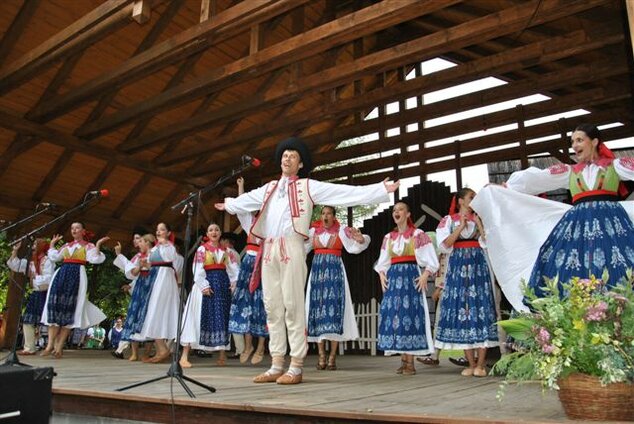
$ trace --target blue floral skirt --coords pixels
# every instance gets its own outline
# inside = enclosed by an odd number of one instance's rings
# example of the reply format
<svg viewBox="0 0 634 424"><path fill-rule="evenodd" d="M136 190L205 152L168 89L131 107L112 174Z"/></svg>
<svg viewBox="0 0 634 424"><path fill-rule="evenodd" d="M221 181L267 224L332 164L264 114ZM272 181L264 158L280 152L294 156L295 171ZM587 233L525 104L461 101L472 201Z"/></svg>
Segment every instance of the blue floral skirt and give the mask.
<svg viewBox="0 0 634 424"><path fill-rule="evenodd" d="M140 275L136 280L127 312L123 330L121 336L121 340L131 340L131 336L141 332L144 324L147 312L149 299L152 292L152 287L159 269L159 267L152 267L147 275Z"/></svg>
<svg viewBox="0 0 634 424"><path fill-rule="evenodd" d="M27 303L23 317L23 324L32 325L37 325L40 323L42 314L46 301L47 291L45 290L43 291L35 291L31 292L28 298Z"/></svg>
<svg viewBox="0 0 634 424"><path fill-rule="evenodd" d="M466 349L499 346L496 312L490 272L483 251L480 247L455 248L449 257L444 289L441 298L440 316L435 333L435 346L444 349Z"/></svg>
<svg viewBox="0 0 634 424"><path fill-rule="evenodd" d="M255 264L256 256L246 254L243 258L240 267L239 275L235 290L230 312L229 332L237 334L251 334L258 337L268 337L268 333L266 323L266 315L264 307L261 284L252 294L249 290L249 284Z"/></svg>
<svg viewBox="0 0 634 424"><path fill-rule="evenodd" d="M310 275L310 286L307 327L308 326L308 337L318 337L324 334L343 334L343 326L345 307L345 281L341 257L333 254L314 254Z"/></svg>
<svg viewBox="0 0 634 424"><path fill-rule="evenodd" d="M47 306L47 311L48 323L60 326L65 326L73 324L76 306L77 304L80 279L81 264L73 263L63 263L56 273L49 289L49 294Z"/></svg>
<svg viewBox="0 0 634 424"><path fill-rule="evenodd" d="M226 270L223 269L219 270L207 270L206 273L208 282L213 293L211 296L203 296L200 320L200 338L199 343L201 346L212 347L227 346L230 341L228 328L231 303L230 282Z"/></svg>
<svg viewBox="0 0 634 424"><path fill-rule="evenodd" d="M573 277L587 278L591 275L601 278L605 268L609 274L608 286L614 286L625 277L627 268L634 268L634 227L631 220L621 205L613 201L590 201L578 204L569 209L557 224L541 247L529 281L529 287L533 288L538 296L543 296L544 278L553 278L557 275L560 282L567 282Z"/></svg>
<svg viewBox="0 0 634 424"><path fill-rule="evenodd" d="M433 351L429 330L428 312L425 306L426 300L425 295L418 292L414 281L419 275L418 266L413 263L397 263L390 266L387 273L388 287L381 302L379 314L378 344L377 348L388 353L408 353L420 355Z"/></svg>

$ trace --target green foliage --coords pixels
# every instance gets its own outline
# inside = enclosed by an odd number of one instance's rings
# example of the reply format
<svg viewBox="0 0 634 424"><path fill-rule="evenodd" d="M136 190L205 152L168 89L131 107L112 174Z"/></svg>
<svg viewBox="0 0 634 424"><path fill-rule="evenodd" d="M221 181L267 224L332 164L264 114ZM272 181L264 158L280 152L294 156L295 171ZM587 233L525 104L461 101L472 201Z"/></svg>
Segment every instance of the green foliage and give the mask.
<svg viewBox="0 0 634 424"><path fill-rule="evenodd" d="M116 256L112 250L106 247L102 247L102 252L106 255L106 259L104 263L97 265L87 265L88 283L88 299L103 311L110 321L118 316L125 315L129 301L129 295L120 288L129 282L124 275L118 268L113 265L113 261Z"/></svg>
<svg viewBox="0 0 634 424"><path fill-rule="evenodd" d="M541 380L545 388L558 389L558 379L574 372L599 377L603 384L634 381L634 292L632 286L634 279L629 270L626 278L610 290L606 285L607 275L603 275L603 279L597 279L593 276L589 279L574 278L569 282L559 284L556 278L547 282L545 297L537 298L533 292L525 288L525 294L532 308L532 313L522 313L519 317L499 322L502 327L519 342L520 351L503 357L493 369L493 373L505 375L507 382Z"/></svg>
<svg viewBox="0 0 634 424"><path fill-rule="evenodd" d="M8 242L6 237L6 233L2 232L0 235L0 311L5 309L6 304L6 300L10 275L10 271L6 265L6 263L11 254L12 249Z"/></svg>

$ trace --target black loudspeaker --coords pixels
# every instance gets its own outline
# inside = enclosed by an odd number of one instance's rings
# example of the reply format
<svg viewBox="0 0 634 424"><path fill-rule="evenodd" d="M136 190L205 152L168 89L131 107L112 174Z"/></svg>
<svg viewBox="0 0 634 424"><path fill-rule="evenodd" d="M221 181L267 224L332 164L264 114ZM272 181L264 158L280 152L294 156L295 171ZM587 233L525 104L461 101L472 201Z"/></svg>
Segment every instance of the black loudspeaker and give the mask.
<svg viewBox="0 0 634 424"><path fill-rule="evenodd" d="M54 374L53 368L49 367L38 368L15 366L0 366L0 424L48 424L51 413L51 395L52 381Z"/></svg>

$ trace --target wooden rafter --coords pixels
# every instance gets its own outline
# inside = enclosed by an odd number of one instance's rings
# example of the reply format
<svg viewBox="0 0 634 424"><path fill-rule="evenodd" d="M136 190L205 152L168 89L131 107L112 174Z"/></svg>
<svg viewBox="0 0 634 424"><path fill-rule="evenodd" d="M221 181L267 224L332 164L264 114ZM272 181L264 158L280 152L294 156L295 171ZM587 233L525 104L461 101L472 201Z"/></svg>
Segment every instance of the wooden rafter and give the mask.
<svg viewBox="0 0 634 424"><path fill-rule="evenodd" d="M213 18L196 26L186 30L167 40L126 61L115 69L91 80L61 97L54 99L38 108L37 116L48 119L52 119L63 114L102 93L113 86L122 86L161 69L198 52L203 51L212 45L226 40L239 34L254 23L265 21L285 12L309 0L253 0L243 2L220 13Z"/></svg>
<svg viewBox="0 0 634 424"><path fill-rule="evenodd" d="M120 24L128 22L132 9L134 0L109 0L96 8L25 55L8 65L0 69L0 94L4 94L21 83L29 79L53 62L61 59L80 50L116 29Z"/></svg>
<svg viewBox="0 0 634 424"><path fill-rule="evenodd" d="M204 76L114 113L94 123L80 135L90 137L95 137L112 130L132 120L166 110L227 87L245 79L264 74L302 59L318 54L336 45L390 26L425 14L454 3L459 0L434 0L412 7L418 0L401 0L397 2L384 1L313 29L280 43L261 50L251 55L216 69Z"/></svg>
<svg viewBox="0 0 634 424"><path fill-rule="evenodd" d="M410 63L414 60L441 54L447 50L472 43L485 37L495 37L515 31L526 25L526 20L532 15L534 4L524 3L519 6L486 16L481 19L431 34L363 57L353 62L344 64L304 77L301 85L294 90L281 91L265 99L255 97L240 103L227 106L216 113L191 119L139 139L136 143L146 145L184 136L208 127L210 122L214 122L221 117L226 118L253 108L265 107L270 108L292 101L302 94L315 89L323 90L377 71L387 70L404 63ZM328 117L332 108L339 108L339 104L330 104L323 110L298 114L299 122L270 123L245 131L243 137L236 135L228 138L216 139L213 144L195 146L173 155L160 164L172 164L227 145L239 140L262 138L264 134L268 135L276 133L272 127L287 127L293 124L301 125L314 117L313 113L318 113L323 117ZM596 3L583 2L569 3L564 7L559 3L545 2L544 16L533 20L538 22L563 16L567 14L599 4L601 0ZM538 46L546 49L554 54L547 46ZM543 50L535 53L537 57L542 54ZM506 21L505 25L499 24Z"/></svg>
<svg viewBox="0 0 634 424"><path fill-rule="evenodd" d="M25 135L32 136L43 139L54 144L101 159L106 158L111 158L123 166L131 168L170 180L179 182L183 184L201 184L202 181L198 181L191 179L186 175L167 171L157 168L148 162L141 160L131 158L126 155L116 152L108 148L97 146L88 146L81 139L49 126L44 125L22 118L3 108L0 108L0 123L4 127Z"/></svg>
<svg viewBox="0 0 634 424"><path fill-rule="evenodd" d="M16 43L20 38L24 30L38 7L40 0L23 0L23 3L11 24L0 41L0 66L2 66Z"/></svg>

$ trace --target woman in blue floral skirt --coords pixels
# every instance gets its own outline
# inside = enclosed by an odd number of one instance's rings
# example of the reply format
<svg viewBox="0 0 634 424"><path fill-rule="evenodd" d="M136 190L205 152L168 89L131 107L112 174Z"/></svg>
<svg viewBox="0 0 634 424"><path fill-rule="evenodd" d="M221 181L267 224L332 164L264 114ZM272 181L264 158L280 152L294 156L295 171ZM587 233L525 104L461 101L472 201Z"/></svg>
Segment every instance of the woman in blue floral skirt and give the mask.
<svg viewBox="0 0 634 424"><path fill-rule="evenodd" d="M439 265L435 249L428 235L413 225L410 215L410 207L405 203L399 202L394 205L392 215L397 227L384 237L379 259L374 267L379 276L383 292L379 315L378 349L383 350L386 355L401 354L401 365L397 370L397 374L412 375L416 373L413 356L429 354L434 350L431 334L428 303L425 295L428 277L438 271Z"/></svg>
<svg viewBox="0 0 634 424"><path fill-rule="evenodd" d="M444 287L441 297L440 315L435 334L435 347L441 349L464 349L469 366L462 371L463 376L483 377L487 375L485 365L487 348L499 345L495 304L493 290L493 282L483 247L483 232L481 222L469 206L475 194L473 190L465 188L456 193L449 215L442 219L436 231L440 251L449 255ZM476 348L478 352L476 361L475 354Z"/></svg>

